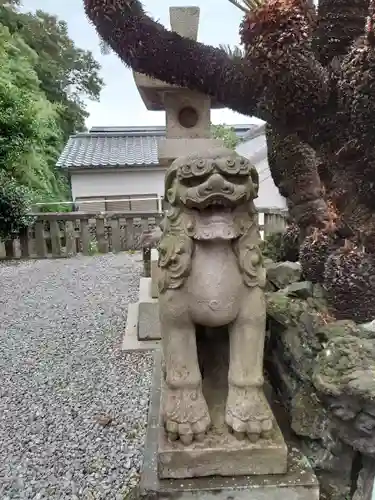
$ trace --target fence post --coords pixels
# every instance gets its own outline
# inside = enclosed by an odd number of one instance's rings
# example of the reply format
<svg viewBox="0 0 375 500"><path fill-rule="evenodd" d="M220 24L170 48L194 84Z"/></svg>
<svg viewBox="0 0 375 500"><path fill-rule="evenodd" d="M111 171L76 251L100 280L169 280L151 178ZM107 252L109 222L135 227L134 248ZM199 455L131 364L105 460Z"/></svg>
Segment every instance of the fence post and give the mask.
<svg viewBox="0 0 375 500"><path fill-rule="evenodd" d="M134 224L133 219L127 218L126 221L126 250L130 250L134 249L135 243Z"/></svg>
<svg viewBox="0 0 375 500"><path fill-rule="evenodd" d="M107 253L108 251L108 243L105 236L105 224L104 217L99 215L96 219L96 234L98 246L98 251L101 253Z"/></svg>
<svg viewBox="0 0 375 500"><path fill-rule="evenodd" d="M115 218L110 220L111 232L111 249L113 253L117 253L121 251L121 233L120 222L119 218Z"/></svg>
<svg viewBox="0 0 375 500"><path fill-rule="evenodd" d="M70 257L77 254L77 245L75 233L75 228L73 222L74 221L66 221L65 226L66 251L66 257Z"/></svg>
<svg viewBox="0 0 375 500"><path fill-rule="evenodd" d="M90 249L91 236L89 230L89 222L87 218L82 218L84 219L80 219L80 234L82 247L82 251L83 255L90 255L91 247Z"/></svg>
<svg viewBox="0 0 375 500"><path fill-rule="evenodd" d="M44 221L40 220L38 220L35 225L35 241L36 253L38 258L46 258L47 254L47 250L45 237L44 230Z"/></svg>
<svg viewBox="0 0 375 500"><path fill-rule="evenodd" d="M60 228L57 220L51 220L50 223L50 232L52 251L52 257L60 257L62 253L61 248Z"/></svg>

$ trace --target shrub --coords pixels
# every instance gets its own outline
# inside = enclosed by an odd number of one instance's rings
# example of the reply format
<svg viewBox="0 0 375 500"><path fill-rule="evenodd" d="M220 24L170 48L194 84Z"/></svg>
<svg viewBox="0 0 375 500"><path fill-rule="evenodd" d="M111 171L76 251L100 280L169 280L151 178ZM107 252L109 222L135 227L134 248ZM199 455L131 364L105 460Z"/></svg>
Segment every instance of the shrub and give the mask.
<svg viewBox="0 0 375 500"><path fill-rule="evenodd" d="M262 252L263 256L271 259L276 262L281 261L287 261L294 262L298 261L299 251L299 228L295 225L290 225L283 231L272 233L266 236L265 237L261 245Z"/></svg>
<svg viewBox="0 0 375 500"><path fill-rule="evenodd" d="M271 259L276 262L281 260L281 245L283 234L283 232L276 232L265 236L261 244L261 250L264 257Z"/></svg>
<svg viewBox="0 0 375 500"><path fill-rule="evenodd" d="M0 171L0 238L5 240L18 233L23 228L29 225L34 220L30 214L31 206L31 194L27 187L22 186L14 179L3 171Z"/></svg>

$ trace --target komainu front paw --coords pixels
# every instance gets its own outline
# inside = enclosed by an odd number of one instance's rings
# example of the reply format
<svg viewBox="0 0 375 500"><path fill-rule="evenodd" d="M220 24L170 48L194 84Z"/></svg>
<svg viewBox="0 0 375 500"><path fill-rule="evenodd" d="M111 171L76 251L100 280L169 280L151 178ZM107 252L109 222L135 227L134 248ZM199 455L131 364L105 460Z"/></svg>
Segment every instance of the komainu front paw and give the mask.
<svg viewBox="0 0 375 500"><path fill-rule="evenodd" d="M244 438L246 434L252 442L256 442L260 437L267 438L271 436L273 428L273 416L263 392L262 388L256 387L245 387L241 388L234 386L230 386L228 396L226 408L226 422L229 427L239 439Z"/></svg>
<svg viewBox="0 0 375 500"><path fill-rule="evenodd" d="M183 444L187 445L191 444L194 439L198 441L203 440L206 432L211 425L211 421L208 409L207 404L202 393L201 388L193 389L171 389L167 388L164 397L164 423L168 438L172 440L180 439Z"/></svg>

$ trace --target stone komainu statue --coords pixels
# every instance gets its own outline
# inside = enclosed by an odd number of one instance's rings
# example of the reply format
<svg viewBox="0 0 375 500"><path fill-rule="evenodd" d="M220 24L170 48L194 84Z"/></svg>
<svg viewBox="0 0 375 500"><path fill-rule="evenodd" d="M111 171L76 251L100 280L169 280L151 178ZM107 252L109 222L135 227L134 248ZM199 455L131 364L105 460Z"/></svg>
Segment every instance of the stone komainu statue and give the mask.
<svg viewBox="0 0 375 500"><path fill-rule="evenodd" d="M256 212L253 201L257 196L259 181L257 171L248 160L225 148L217 148L202 154L195 154L175 160L166 173L165 196L171 207L162 223L163 233L159 243L159 265L160 269L159 298L160 317L165 367L165 389L163 395L163 415L165 428L169 438L187 444L203 438L211 423L209 410L202 391L202 376L198 361L196 330L198 325L210 328L228 326L230 352L229 357L228 394L224 419L230 429L255 441L270 434L273 427L273 417L263 393L263 356L266 314L263 288L265 284L265 271L258 245L260 238Z"/></svg>

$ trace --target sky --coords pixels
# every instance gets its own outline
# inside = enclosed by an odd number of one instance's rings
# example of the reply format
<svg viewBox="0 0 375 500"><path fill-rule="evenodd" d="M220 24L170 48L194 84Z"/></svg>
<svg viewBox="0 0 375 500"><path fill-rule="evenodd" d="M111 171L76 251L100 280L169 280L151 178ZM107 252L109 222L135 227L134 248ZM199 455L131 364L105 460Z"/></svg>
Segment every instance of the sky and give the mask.
<svg viewBox="0 0 375 500"><path fill-rule="evenodd" d="M140 97L133 79L132 71L126 67L115 54L102 55L100 51L99 39L94 29L89 23L84 13L83 0L23 0L24 9L29 11L39 9L54 15L67 22L70 36L78 47L91 51L96 59L101 65L101 76L105 83L99 102L87 102L87 109L89 116L86 126L130 126L165 125L165 112L148 111ZM241 12L227 0L160 0L156 2L152 0L144 0L143 4L147 12L157 19L169 28L169 6L181 6L192 5L200 7L200 20L198 36L199 41L216 46L220 44L239 45L238 29L241 19ZM229 124L243 124L253 122L261 122L255 118L250 118L228 110L212 110L212 122L216 124L222 123Z"/></svg>

